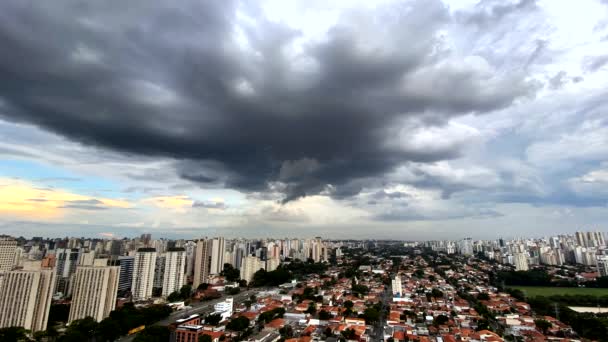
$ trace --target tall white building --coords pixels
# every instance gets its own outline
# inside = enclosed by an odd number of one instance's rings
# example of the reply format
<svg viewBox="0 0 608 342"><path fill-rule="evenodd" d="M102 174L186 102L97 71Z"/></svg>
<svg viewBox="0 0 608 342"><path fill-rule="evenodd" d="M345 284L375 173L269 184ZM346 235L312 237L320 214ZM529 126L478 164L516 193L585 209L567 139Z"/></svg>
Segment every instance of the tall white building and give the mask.
<svg viewBox="0 0 608 342"><path fill-rule="evenodd" d="M402 292L402 283L401 279L399 275L396 275L394 279L392 280L391 285L392 292L394 296L401 296Z"/></svg>
<svg viewBox="0 0 608 342"><path fill-rule="evenodd" d="M151 297L153 288L155 264L156 264L156 258L157 254L155 248L139 248L135 255L134 269L133 273L132 294L134 299L139 300L147 299Z"/></svg>
<svg viewBox="0 0 608 342"><path fill-rule="evenodd" d="M600 277L608 277L608 255L597 255L596 258L596 263L598 271Z"/></svg>
<svg viewBox="0 0 608 342"><path fill-rule="evenodd" d="M14 238L0 236L0 271L10 271L12 268L15 261L15 256L17 248L17 242Z"/></svg>
<svg viewBox="0 0 608 342"><path fill-rule="evenodd" d="M252 281L255 273L260 270L264 268L264 263L258 258L254 256L247 256L242 259L240 274L240 278L247 281L248 283Z"/></svg>
<svg viewBox="0 0 608 342"><path fill-rule="evenodd" d="M222 236L218 238L214 238L212 241L211 257L210 274L220 274L223 270L224 265L225 245L225 240Z"/></svg>
<svg viewBox="0 0 608 342"><path fill-rule="evenodd" d="M162 295L167 296L173 292L179 290L185 283L186 252L184 248L169 248L165 256L165 263L164 276L162 288Z"/></svg>
<svg viewBox="0 0 608 342"><path fill-rule="evenodd" d="M0 328L11 327L22 327L33 332L44 330L46 329L55 281L55 273L53 269L49 268L42 268L40 260L37 262L25 262L23 269L4 272L0 272Z"/></svg>
<svg viewBox="0 0 608 342"><path fill-rule="evenodd" d="M193 289L196 289L200 284L208 282L208 277L210 273L211 255L211 241L207 239L202 239L197 241L195 249L194 258L194 264Z"/></svg>
<svg viewBox="0 0 608 342"><path fill-rule="evenodd" d="M518 271L526 271L529 269L528 262L526 254L522 253L515 253L514 255L513 262L515 266L515 270Z"/></svg>
<svg viewBox="0 0 608 342"><path fill-rule="evenodd" d="M115 307L120 275L120 266L107 266L107 259L96 259L91 266L78 266L72 280L72 293L73 293L69 316L69 322L90 316L98 322L109 316L110 313Z"/></svg>
<svg viewBox="0 0 608 342"><path fill-rule="evenodd" d="M280 264L280 260L277 256L277 258L271 258L266 261L266 271L270 272L276 270Z"/></svg>
<svg viewBox="0 0 608 342"><path fill-rule="evenodd" d="M466 238L461 240L459 246L459 250L460 254L465 255L472 255L473 253L473 243L471 238Z"/></svg>

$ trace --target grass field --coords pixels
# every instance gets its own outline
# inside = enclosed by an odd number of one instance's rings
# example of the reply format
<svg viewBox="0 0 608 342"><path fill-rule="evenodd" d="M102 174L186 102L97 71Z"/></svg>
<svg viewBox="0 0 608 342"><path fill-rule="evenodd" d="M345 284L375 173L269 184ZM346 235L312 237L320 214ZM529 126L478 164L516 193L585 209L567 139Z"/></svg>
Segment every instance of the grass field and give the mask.
<svg viewBox="0 0 608 342"><path fill-rule="evenodd" d="M562 295L581 295L604 296L608 296L608 288L579 288L557 287L547 287L525 286L509 286L512 288L518 289L523 291L527 297L543 296Z"/></svg>

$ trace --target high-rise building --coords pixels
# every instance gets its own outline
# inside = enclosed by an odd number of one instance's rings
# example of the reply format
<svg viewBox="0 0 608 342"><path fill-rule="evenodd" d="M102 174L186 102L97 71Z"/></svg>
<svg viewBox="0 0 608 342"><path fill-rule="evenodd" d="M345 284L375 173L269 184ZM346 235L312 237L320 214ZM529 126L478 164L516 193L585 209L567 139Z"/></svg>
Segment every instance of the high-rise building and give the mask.
<svg viewBox="0 0 608 342"><path fill-rule="evenodd" d="M165 254L161 254L163 255L157 255L156 260L154 272L154 279L153 283L154 293L160 293L163 286L165 267L166 258Z"/></svg>
<svg viewBox="0 0 608 342"><path fill-rule="evenodd" d="M118 264L116 264L120 267L119 276L119 282L118 289L119 293L123 294L131 290L133 276L134 262L134 257L130 256L119 256L118 259Z"/></svg>
<svg viewBox="0 0 608 342"><path fill-rule="evenodd" d="M248 283L252 281L255 273L260 270L264 268L264 264L258 257L252 256L247 256L242 259L240 274L240 278L247 281Z"/></svg>
<svg viewBox="0 0 608 342"><path fill-rule="evenodd" d="M526 254L517 252L519 253L514 254L513 262L514 262L516 272L517 271L526 271L529 269L528 262Z"/></svg>
<svg viewBox="0 0 608 342"><path fill-rule="evenodd" d="M23 269L0 273L0 328L9 327L22 327L33 332L44 330L46 329L48 318L55 282L55 273L53 269L41 267L41 261L36 262L25 262Z"/></svg>
<svg viewBox="0 0 608 342"><path fill-rule="evenodd" d="M601 255L597 255L596 258L596 263L598 271L600 277L608 277L608 255L603 254Z"/></svg>
<svg viewBox="0 0 608 342"><path fill-rule="evenodd" d="M132 288L132 294L134 299L139 300L147 299L151 297L153 288L155 264L156 264L156 258L157 254L155 248L139 248L135 255L133 277Z"/></svg>
<svg viewBox="0 0 608 342"><path fill-rule="evenodd" d="M15 261L15 255L17 248L17 242L14 238L8 237L0 236L0 271L10 271L12 268Z"/></svg>
<svg viewBox="0 0 608 342"><path fill-rule="evenodd" d="M225 240L222 236L218 238L214 238L212 241L211 257L210 274L220 274L223 270L224 264L225 244Z"/></svg>
<svg viewBox="0 0 608 342"><path fill-rule="evenodd" d="M79 250L77 249L68 248L66 249L61 248L56 250L56 284L54 292L58 292L68 296L70 292L69 282L71 277L75 271L78 262L79 254Z"/></svg>
<svg viewBox="0 0 608 342"><path fill-rule="evenodd" d="M473 243L471 238L465 238L460 241L459 246L459 250L460 254L465 255L472 255L473 253Z"/></svg>
<svg viewBox="0 0 608 342"><path fill-rule="evenodd" d="M186 252L184 248L168 248L166 255L165 262L164 276L162 288L162 295L167 296L173 292L178 290L186 283L185 274Z"/></svg>
<svg viewBox="0 0 608 342"><path fill-rule="evenodd" d="M107 266L107 259L96 259L91 266L78 266L74 275L72 283L73 293L69 316L69 322L90 316L98 322L109 316L110 312L115 308L119 280L120 270L120 266Z"/></svg>
<svg viewBox="0 0 608 342"><path fill-rule="evenodd" d="M202 239L197 241L195 252L193 284L193 288L196 289L200 284L208 282L208 277L210 273L211 255L211 241L206 239Z"/></svg>
<svg viewBox="0 0 608 342"><path fill-rule="evenodd" d="M401 279L399 275L396 275L394 279L393 279L391 283L391 287L393 295L397 296L401 296L402 292L402 283Z"/></svg>
<svg viewBox="0 0 608 342"><path fill-rule="evenodd" d="M280 259L278 258L271 258L267 260L266 261L266 265L265 270L269 272L276 270L280 264Z"/></svg>

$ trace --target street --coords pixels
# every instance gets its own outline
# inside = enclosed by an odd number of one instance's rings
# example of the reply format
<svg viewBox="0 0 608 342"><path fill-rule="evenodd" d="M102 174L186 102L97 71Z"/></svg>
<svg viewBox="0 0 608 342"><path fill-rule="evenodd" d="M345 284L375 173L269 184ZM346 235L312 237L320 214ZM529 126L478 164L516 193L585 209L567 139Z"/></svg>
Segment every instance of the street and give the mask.
<svg viewBox="0 0 608 342"><path fill-rule="evenodd" d="M260 292L257 290L248 290L232 296L227 296L209 301L202 301L191 304L192 308L183 310L176 311L163 320L154 323L153 325L158 325L167 326L172 323L181 318L190 316L194 314L199 314L203 316L212 312L215 304L224 300L229 297L234 298L234 307L248 299L251 295ZM133 340L137 334L126 336L124 336L115 341L124 342L129 342Z"/></svg>

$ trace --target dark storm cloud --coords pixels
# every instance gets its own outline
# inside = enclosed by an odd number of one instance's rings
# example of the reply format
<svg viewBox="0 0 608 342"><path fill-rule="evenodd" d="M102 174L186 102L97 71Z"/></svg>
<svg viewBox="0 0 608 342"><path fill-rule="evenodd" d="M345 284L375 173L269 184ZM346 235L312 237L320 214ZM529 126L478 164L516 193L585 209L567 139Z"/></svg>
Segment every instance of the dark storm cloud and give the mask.
<svg viewBox="0 0 608 342"><path fill-rule="evenodd" d="M1 114L6 120L31 123L84 143L137 155L170 157L176 159L175 170L182 178L208 186L224 186L248 192L265 192L271 183L278 183L285 200L326 191L339 198L357 194L364 186L364 180L380 176L406 161L430 162L457 157L459 146L437 152L432 149L399 149L390 144L389 129L408 119L432 112L436 125L463 113L481 113L509 106L515 99L533 94L536 88L525 80L525 74L495 75L480 63L466 63L452 56L438 37L440 31L451 19L446 7L438 1L415 1L379 12L376 24L363 23L361 14L345 15L321 42L300 42L301 32L266 20L258 12L234 1L132 1L121 3L66 1L31 2L11 0L0 3L0 96L7 107ZM255 23L237 20L237 11L256 12ZM512 10L508 6L495 6L488 16L505 16ZM522 1L513 8L533 6L533 1Z"/></svg>

